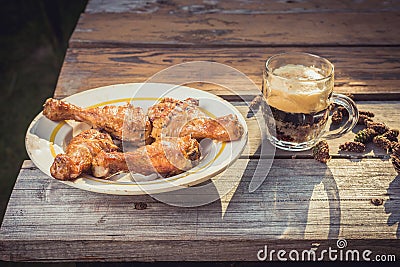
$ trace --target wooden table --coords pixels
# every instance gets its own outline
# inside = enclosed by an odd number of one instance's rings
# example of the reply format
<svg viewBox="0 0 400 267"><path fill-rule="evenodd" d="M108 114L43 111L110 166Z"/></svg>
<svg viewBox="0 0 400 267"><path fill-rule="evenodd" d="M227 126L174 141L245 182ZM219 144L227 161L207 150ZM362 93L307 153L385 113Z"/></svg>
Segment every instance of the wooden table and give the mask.
<svg viewBox="0 0 400 267"><path fill-rule="evenodd" d="M371 250L374 254L391 254L399 256L400 178L393 168L385 151L369 145L367 153L356 156L338 152L338 145L353 137L355 133L349 133L340 139L329 142L333 158L326 166L312 159L310 152L292 153L277 150L270 173L261 187L253 193L247 192L250 176L261 156L257 149L260 144L259 134L254 128L255 118L247 119L250 128L248 150L226 172L212 179L218 191L218 180L223 180L235 185L231 193L210 204L195 208L174 207L157 201L149 196L122 196L98 194L75 189L45 175L28 160L24 162L12 193L0 232L0 259L8 261L174 261L182 260L219 261L257 261L257 253L267 245L270 250L312 249L320 251L329 247L336 248L337 239L347 239L347 249ZM61 98L92 88L117 83L142 82L160 70L179 63L200 60L214 61L238 68L261 87L261 70L265 59L274 54L287 51L302 51L314 53L330 59L335 65L335 92L352 93L360 109L376 112L376 121L382 121L392 128L400 128L400 3L396 1L367 0L363 1L261 1L198 1L189 5L184 1L148 1L144 4L130 1L91 0L81 17L71 38L54 97ZM248 109L226 90L217 86L192 85L230 100L245 115ZM146 203L148 208L140 209L138 203ZM374 199L381 199L383 203L372 203Z"/></svg>

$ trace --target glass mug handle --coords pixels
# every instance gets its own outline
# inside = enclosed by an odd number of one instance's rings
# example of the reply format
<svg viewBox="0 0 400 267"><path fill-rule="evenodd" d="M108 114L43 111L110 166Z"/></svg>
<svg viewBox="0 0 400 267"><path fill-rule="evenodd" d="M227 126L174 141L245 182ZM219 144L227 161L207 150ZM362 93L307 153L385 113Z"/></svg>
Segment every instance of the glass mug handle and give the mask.
<svg viewBox="0 0 400 267"><path fill-rule="evenodd" d="M357 124L359 115L358 110L354 101L345 95L332 93L331 102L337 105L343 106L346 109L348 113L348 118L345 124L344 124L340 127L337 129L332 131L330 130L325 134L321 138L328 139L332 139L337 138L352 130L355 125Z"/></svg>

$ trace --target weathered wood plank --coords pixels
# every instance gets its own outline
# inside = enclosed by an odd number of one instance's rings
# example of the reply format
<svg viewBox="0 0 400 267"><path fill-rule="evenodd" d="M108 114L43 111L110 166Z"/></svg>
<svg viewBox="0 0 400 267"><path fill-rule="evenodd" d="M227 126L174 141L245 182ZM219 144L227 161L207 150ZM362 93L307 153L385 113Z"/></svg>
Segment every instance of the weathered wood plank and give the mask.
<svg viewBox="0 0 400 267"><path fill-rule="evenodd" d="M135 13L139 14L146 13L158 13L158 12L179 14L180 13L203 14L215 13L222 14L270 14L295 13L352 12L370 12L395 11L400 9L400 5L398 1L364 0L366 1L353 0L340 2L336 1L312 0L294 1L270 0L271 1L257 0L245 1L241 0L227 1L207 1L199 0L187 2L183 0L157 1L153 0L147 1L140 1L124 0L120 1L108 0L90 0L85 11L87 13Z"/></svg>
<svg viewBox="0 0 400 267"><path fill-rule="evenodd" d="M257 252L267 247L276 251L283 250L289 251L298 250L300 260L309 261L315 259L312 257L308 258L308 254L302 255L302 251L306 251L318 249L317 258L324 261L339 259L338 254L334 254L330 260L327 253L321 254L323 250L328 251L329 247L333 250L337 249L336 241L318 240L313 241L295 240L285 240L281 241L271 240L250 240L244 239L229 241L222 240L218 242L208 241L132 241L119 241L113 240L106 243L91 240L85 241L76 240L55 242L51 249L45 243L37 241L16 241L4 246L9 252L3 259L8 260L30 262L98 262L90 266L98 266L100 262L107 262L111 259L115 262L142 261L146 262L167 261L258 261ZM375 260L374 255L392 255L399 258L398 240L374 239L376 240L347 240L351 247L360 251L359 258L362 262L361 253L366 249L374 252L367 260ZM277 260L275 252L272 259L266 258L267 262ZM56 255L54 251L60 251Z"/></svg>
<svg viewBox="0 0 400 267"><path fill-rule="evenodd" d="M370 94L369 100L395 99L400 100L400 90L398 85L400 74L400 48L395 47L367 48L327 48L307 47L305 48L232 48L186 49L158 49L154 48L140 49L133 48L93 49L68 49L54 96L60 98L85 90L102 86L113 84L135 82L144 82L162 70L180 63L195 61L214 61L235 68L246 75L260 88L262 80L262 67L266 59L272 55L283 52L296 51L308 52L320 55L332 61L335 66L335 91L341 93L351 93L357 98L365 99ZM230 91L225 88L209 84L191 84L201 89L220 95L233 95ZM244 87L238 94L249 94L248 90ZM199 80L198 74L193 74L193 79ZM175 77L170 78L167 82L172 83ZM191 78L190 74L187 79ZM176 77L180 77L178 73Z"/></svg>
<svg viewBox="0 0 400 267"><path fill-rule="evenodd" d="M365 248L364 243L370 244L379 239L379 246L373 248L377 251L398 253L398 241L393 239L399 236L399 229L394 220L398 217L399 193L400 187L399 178L389 162L376 159L364 159L360 161L352 161L344 159L334 159L326 165L317 163L313 160L275 160L268 176L261 187L253 193L249 193L247 188L256 164L255 160L248 161L241 159L223 174L213 180L215 187L226 186L227 182L239 184L229 195L208 205L195 208L174 207L154 200L148 196L114 196L92 193L69 187L45 175L26 162L14 188L0 232L0 256L1 260L26 261L75 261L182 260L186 259L207 260L256 260L256 254L265 244L274 248L287 246L292 249L309 249L310 243L335 244L336 238L363 239L363 241L349 241L352 249ZM147 203L146 210L136 210L133 204L139 200ZM371 202L371 198L383 199L383 206L374 206ZM213 251L213 253L201 253L204 251ZM153 254L161 248L161 253ZM180 253L175 253L178 246ZM243 168L243 160L247 167ZM223 184L217 183L221 179Z"/></svg>
<svg viewBox="0 0 400 267"><path fill-rule="evenodd" d="M369 46L384 45L400 45L400 28L392 26L400 24L400 14L396 12L366 13L353 12L351 13L318 13L237 15L226 14L222 17L218 14L183 14L179 15L166 13L149 14L119 13L106 13L82 14L70 41L70 47L136 47L150 47L154 46L171 47L177 46L190 47L205 47L258 46L264 47L275 46L308 46L312 45L335 46L354 46L365 45Z"/></svg>

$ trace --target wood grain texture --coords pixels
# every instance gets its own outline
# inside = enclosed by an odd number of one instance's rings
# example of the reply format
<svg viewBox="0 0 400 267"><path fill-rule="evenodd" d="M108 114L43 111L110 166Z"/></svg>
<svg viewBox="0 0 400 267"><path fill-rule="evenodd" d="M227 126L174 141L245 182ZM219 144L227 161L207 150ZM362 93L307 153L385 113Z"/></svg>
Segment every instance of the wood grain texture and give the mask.
<svg viewBox="0 0 400 267"><path fill-rule="evenodd" d="M399 230L395 220L398 216L400 182L390 162L374 159L365 159L358 161L335 159L326 165L303 159L275 160L267 178L259 189L253 193L248 193L248 186L257 161L240 159L224 173L213 179L214 187L206 194L217 194L220 187L239 183L228 195L208 205L195 208L185 208L175 207L156 201L149 196L117 196L97 194L72 188L44 175L29 162L25 163L14 188L0 232L0 256L2 260L23 261L72 261L189 260L256 260L256 252L266 244L272 248L288 246L292 248L310 249L311 243L334 244L337 238L353 239L351 249L362 248L381 239L389 239L374 248L387 252L399 253L397 240L392 240L399 236ZM371 198L382 198L385 203L381 206L371 205ZM147 202L147 208L143 210L134 209L137 202ZM178 196L184 192L174 192ZM368 173L361 171L368 168Z"/></svg>
<svg viewBox="0 0 400 267"><path fill-rule="evenodd" d="M180 13L203 14L211 13L226 14L270 14L293 13L306 13L343 12L371 12L394 11L400 9L400 5L398 1L364 0L335 1L313 0L292 1L272 0L268 1L260 0L251 0L217 1L219 0L208 1L200 0L190 1L180 0L158 1L154 0L144 1L121 0L117 2L113 0L93 0L88 3L85 13L135 13L139 14L146 13L154 13L159 12L179 14Z"/></svg>
<svg viewBox="0 0 400 267"><path fill-rule="evenodd" d="M400 100L399 78L400 74L400 48L394 47L368 48L327 48L307 47L305 48L225 48L187 49L129 48L68 49L54 95L57 98L62 98L81 91L102 86L113 84L135 82L144 82L149 79L159 82L158 78L150 78L160 71L178 64L193 61L210 61L220 63L234 68L243 73L253 81L261 89L262 75L262 66L267 58L278 53L293 51L307 52L316 54L331 60L335 67L335 91L341 93L351 93L358 99L376 100L393 99ZM223 87L207 84L195 84L199 89L206 90L218 95L233 95L230 91ZM188 81L197 80L207 78L198 73L176 73L174 77L170 77L165 81L172 84L175 79L183 77ZM249 94L247 87L243 87L238 94ZM234 81L231 77L229 81L242 82L237 77Z"/></svg>
<svg viewBox="0 0 400 267"><path fill-rule="evenodd" d="M156 242L150 241L110 241L106 243L95 241L80 241L76 240L66 241L57 241L51 248L42 242L32 241L32 240L20 242L16 241L11 244L7 244L7 248L11 246L22 250L20 251L13 250L8 257L11 259L18 259L25 262L85 262L90 266L99 266L99 262L109 262L110 258L115 262L131 262L135 261L144 262L173 261L204 261L205 258L209 261L257 261L257 252L266 246L270 249L277 251L282 249L288 251L297 250L301 256L303 251L319 249L319 253L315 255L321 260L329 261L327 253L321 254L323 250L328 251L329 247L336 249L336 241L318 240L308 242L301 240L285 240L281 241L269 240L243 240L222 240L218 242L198 241L160 241ZM347 240L350 245L360 251L369 250L373 249L374 255L393 255L398 258L398 240L374 239L376 240ZM304 261L309 261L314 258L308 258L308 254L305 254ZM272 260L277 262L276 252ZM22 255L21 251L29 250L29 252ZM62 251L57 255L51 252L54 251ZM87 266L86 264L78 264L77 266ZM103 251L107 248L107 254ZM87 263L94 262L93 265ZM104 263L101 266L108 264Z"/></svg>
<svg viewBox="0 0 400 267"><path fill-rule="evenodd" d="M400 28L392 25L400 25L400 13L389 11L377 13L361 12L339 13L309 13L287 14L224 14L222 18L220 14L184 14L164 13L160 12L156 14L112 13L104 13L82 14L70 41L70 47L150 47L154 46L163 47L241 47L258 46L262 47L277 46L309 46L313 45L326 46L355 46L400 45Z"/></svg>

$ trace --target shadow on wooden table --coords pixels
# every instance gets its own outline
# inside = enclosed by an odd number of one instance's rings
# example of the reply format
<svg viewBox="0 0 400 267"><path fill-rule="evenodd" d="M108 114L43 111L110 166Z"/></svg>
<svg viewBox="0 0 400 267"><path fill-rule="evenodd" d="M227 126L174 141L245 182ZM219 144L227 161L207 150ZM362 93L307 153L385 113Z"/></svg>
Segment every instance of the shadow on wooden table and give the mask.
<svg viewBox="0 0 400 267"><path fill-rule="evenodd" d="M400 238L400 210L397 209L400 205L400 175L397 175L394 180L390 183L388 189L387 188L387 193L389 196L389 198L384 205L385 211L388 214L390 214L387 222L388 226L391 226L397 223L399 223L396 234L397 238Z"/></svg>
<svg viewBox="0 0 400 267"><path fill-rule="evenodd" d="M254 193L249 193L247 188L255 169L256 161L250 161L243 176L241 183L238 187L246 192L236 191L230 203L223 219L224 223L237 221L241 225L257 225L262 227L256 231L252 230L252 234L256 234L260 237L275 239L299 239L322 238L334 239L338 238L341 213L338 189L334 178L327 165L318 163L312 159L308 160L302 159L285 160L275 159L267 178L261 186ZM250 214L237 214L236 210L248 210ZM243 231L244 236L248 229L239 228L234 231ZM304 164L304 168L299 168L299 164ZM327 236L320 236L321 231ZM315 205L311 210L310 205ZM320 229L325 226L325 231ZM239 207L244 205L247 207Z"/></svg>

